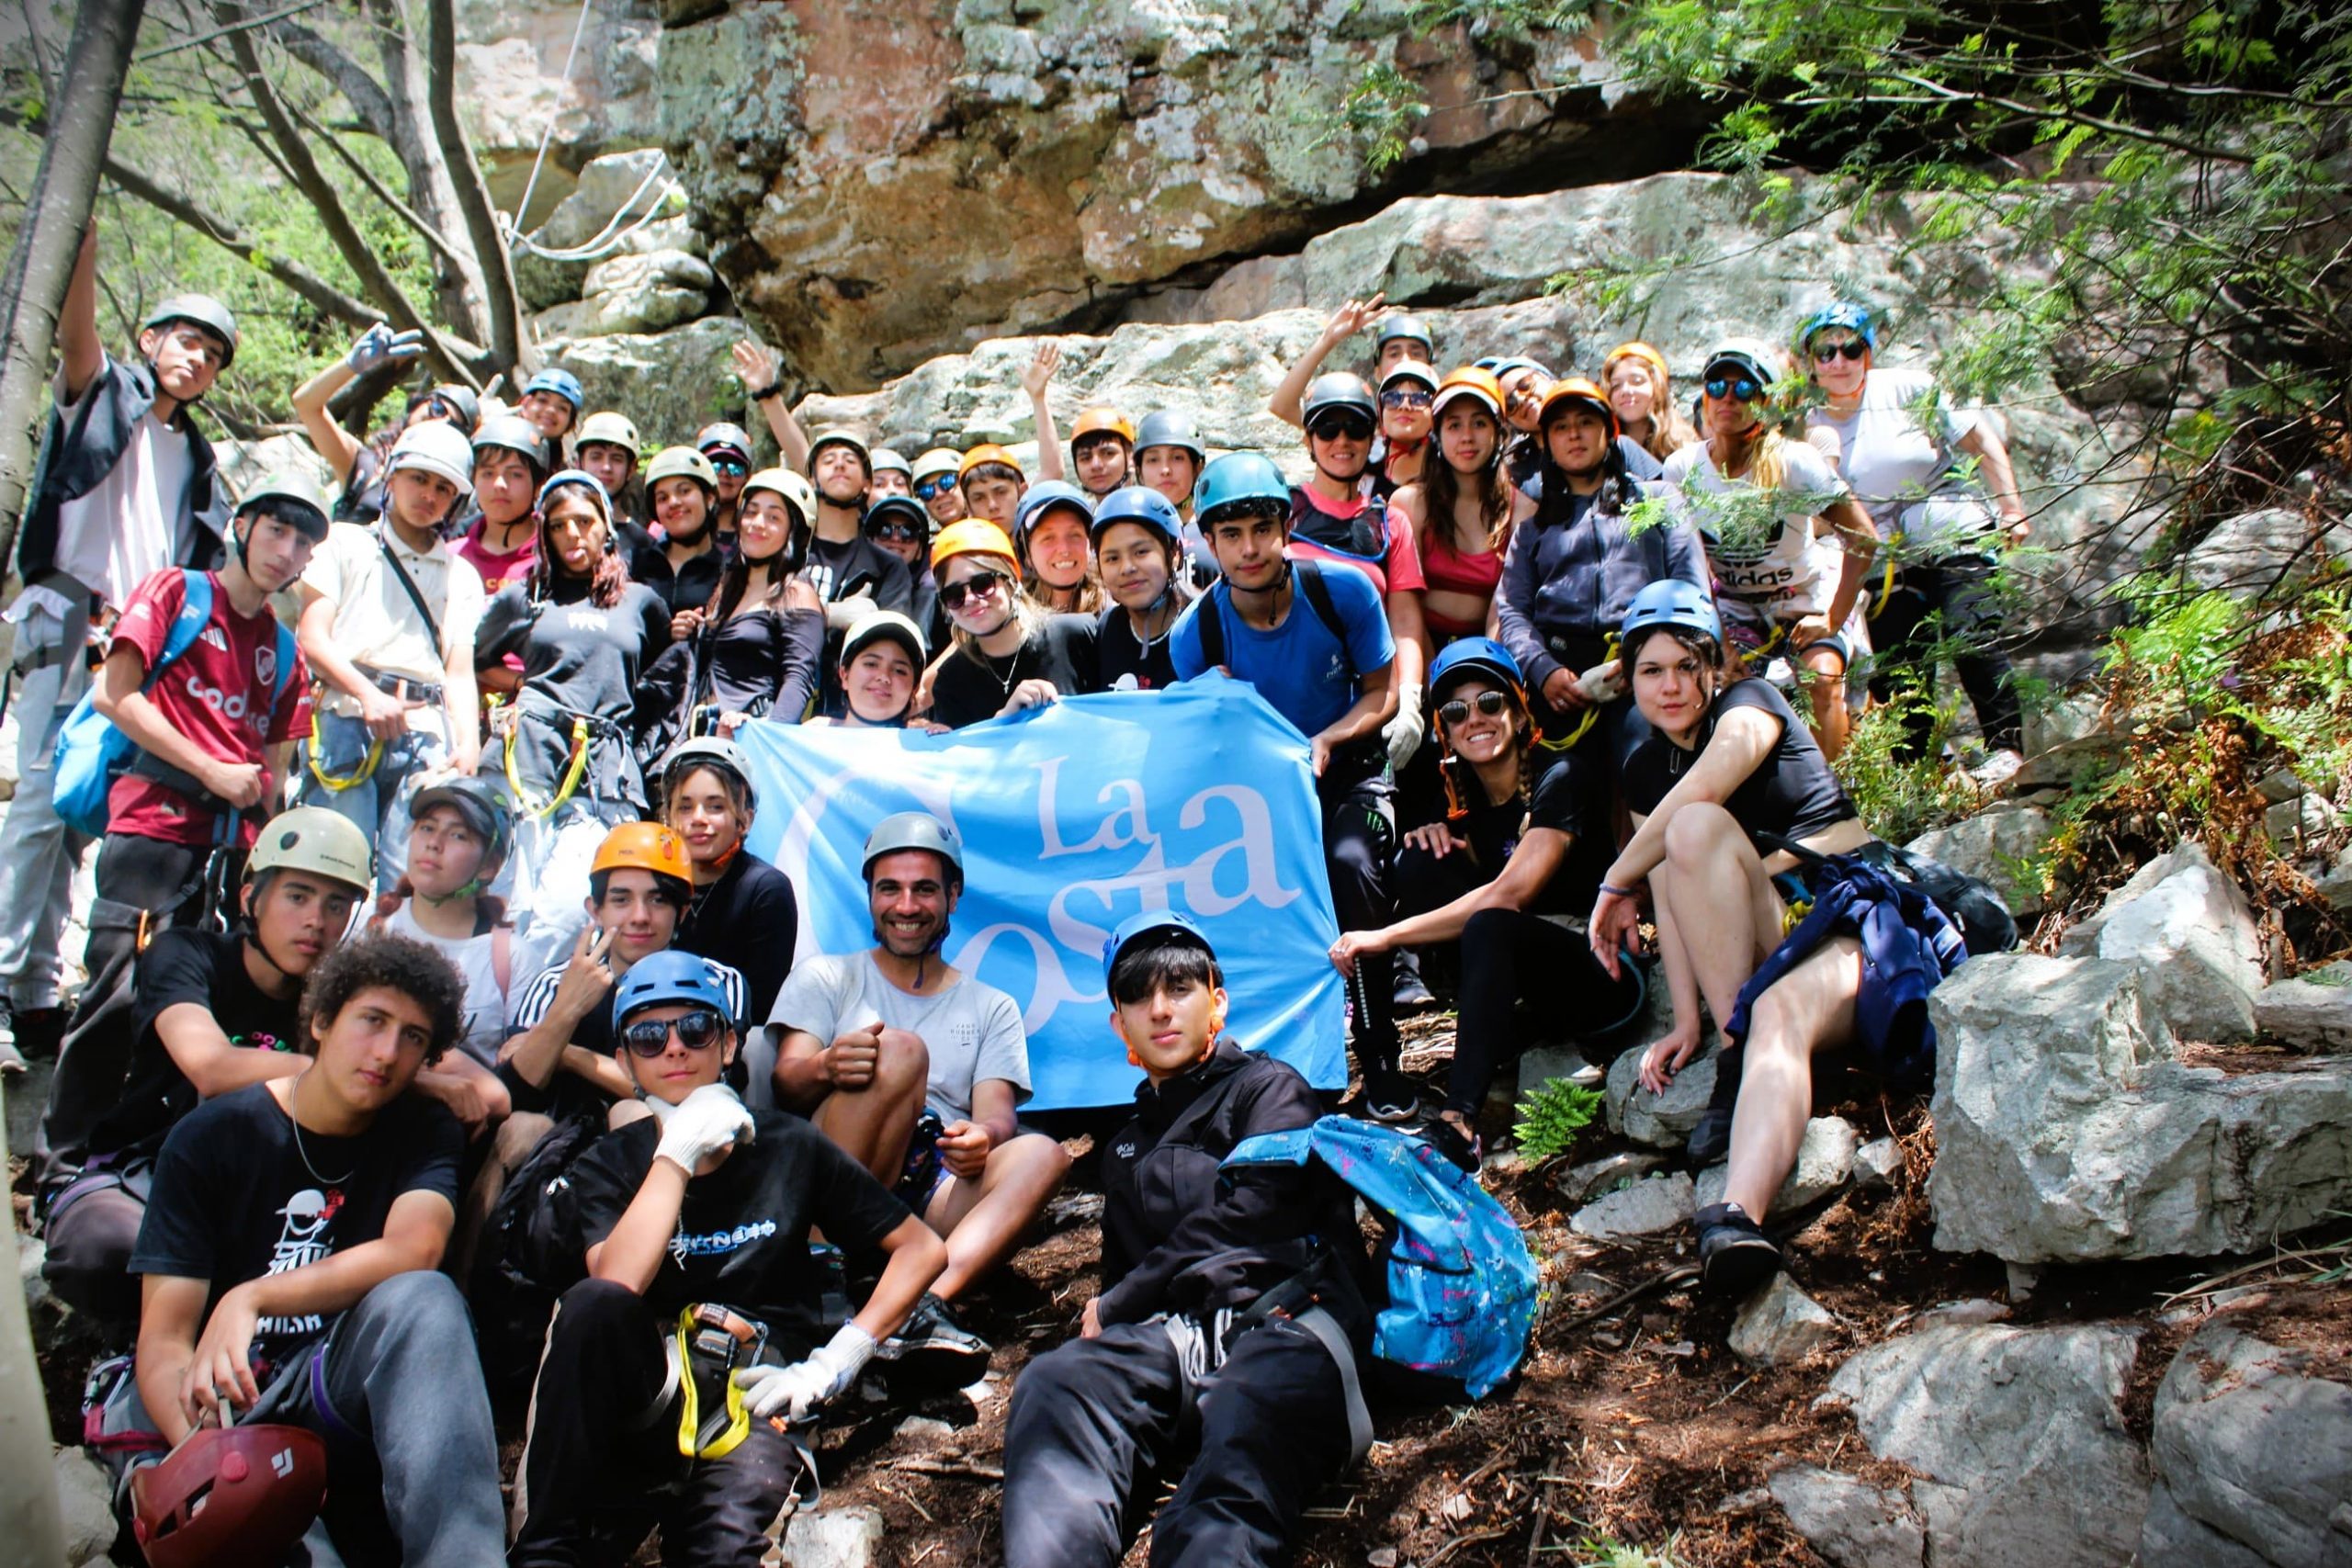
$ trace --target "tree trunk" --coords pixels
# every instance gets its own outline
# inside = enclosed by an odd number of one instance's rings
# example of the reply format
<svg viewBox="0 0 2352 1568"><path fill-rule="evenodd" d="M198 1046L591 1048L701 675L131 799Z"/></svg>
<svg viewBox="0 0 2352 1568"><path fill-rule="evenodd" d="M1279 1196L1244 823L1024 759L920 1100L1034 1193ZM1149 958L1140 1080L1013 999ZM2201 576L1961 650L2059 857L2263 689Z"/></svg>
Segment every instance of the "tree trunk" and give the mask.
<svg viewBox="0 0 2352 1568"><path fill-rule="evenodd" d="M143 9L143 0L85 0L78 9L62 80L6 272L0 279L0 563L9 563L34 460L34 437L60 309L90 215ZM42 1549L59 1529L47 1473L24 1465L0 1466L0 1538L18 1542L35 1561L56 1561L62 1548ZM23 1334L0 1325L0 1432L9 1431L17 1416L18 1372L32 1377ZM7 1450L20 1454L43 1450L13 1441ZM28 1483L40 1494L38 1505L21 1494ZM38 1382L29 1385L38 1416Z"/></svg>
<svg viewBox="0 0 2352 1568"><path fill-rule="evenodd" d="M506 369L526 374L537 367L537 353L520 331L522 311L510 254L498 224L486 185L456 108L455 23L452 0L429 0L427 90L435 139L454 186L457 203L481 269L490 346Z"/></svg>

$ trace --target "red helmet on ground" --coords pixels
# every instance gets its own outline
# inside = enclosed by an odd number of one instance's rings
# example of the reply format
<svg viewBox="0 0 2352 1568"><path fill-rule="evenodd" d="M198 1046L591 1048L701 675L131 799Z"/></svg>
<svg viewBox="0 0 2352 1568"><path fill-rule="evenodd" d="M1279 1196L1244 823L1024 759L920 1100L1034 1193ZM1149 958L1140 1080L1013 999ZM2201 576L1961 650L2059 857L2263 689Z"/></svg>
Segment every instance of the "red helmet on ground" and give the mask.
<svg viewBox="0 0 2352 1568"><path fill-rule="evenodd" d="M256 1424L194 1431L158 1463L134 1472L130 1484L134 1535L151 1568L215 1568L216 1564L278 1562L314 1520L327 1491L327 1456L323 1439L305 1428L286 1425Z"/></svg>

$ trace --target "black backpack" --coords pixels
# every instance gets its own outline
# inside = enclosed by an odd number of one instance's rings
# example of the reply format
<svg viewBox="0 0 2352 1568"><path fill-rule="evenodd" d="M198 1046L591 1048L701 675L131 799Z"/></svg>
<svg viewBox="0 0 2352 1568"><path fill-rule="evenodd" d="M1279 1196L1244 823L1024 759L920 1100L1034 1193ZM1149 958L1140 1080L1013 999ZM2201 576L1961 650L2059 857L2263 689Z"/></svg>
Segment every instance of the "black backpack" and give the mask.
<svg viewBox="0 0 2352 1568"><path fill-rule="evenodd" d="M1302 598L1344 649L1348 647L1347 630L1318 563L1310 559L1293 559L1290 564ZM1212 669L1228 662L1221 616L1215 603L1204 604L1197 618L1204 663ZM1216 588L1213 584L1208 595L1214 600Z"/></svg>
<svg viewBox="0 0 2352 1568"><path fill-rule="evenodd" d="M2016 948L2019 936L2017 922L1999 893L1987 881L1875 838L1852 852L1852 857L1883 872L1890 877L1914 886L1957 927L1971 957ZM1778 834L1757 835L1765 845L1792 853L1810 871L1825 863L1828 858Z"/></svg>
<svg viewBox="0 0 2352 1568"><path fill-rule="evenodd" d="M585 1276L585 1245L576 1201L568 1178L571 1166L605 1131L601 1116L583 1116L559 1122L510 1176L481 1238L468 1292L474 1309L482 1365L493 1393L516 1393L527 1387L535 1375L557 1298Z"/></svg>

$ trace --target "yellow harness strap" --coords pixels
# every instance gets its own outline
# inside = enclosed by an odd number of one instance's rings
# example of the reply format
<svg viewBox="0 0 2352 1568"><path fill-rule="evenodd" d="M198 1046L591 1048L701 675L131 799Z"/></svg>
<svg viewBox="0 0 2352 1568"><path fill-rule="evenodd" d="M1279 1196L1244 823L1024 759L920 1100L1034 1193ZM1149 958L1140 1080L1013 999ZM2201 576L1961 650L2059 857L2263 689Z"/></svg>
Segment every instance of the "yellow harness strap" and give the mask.
<svg viewBox="0 0 2352 1568"><path fill-rule="evenodd" d="M585 773L590 730L587 719L575 717L571 732L571 748L568 766L555 794L548 800L535 804L521 778L516 760L516 732L511 728L506 738L504 769L514 799L520 804L524 815L532 818L545 818L572 795Z"/></svg>
<svg viewBox="0 0 2352 1568"><path fill-rule="evenodd" d="M1600 705L1588 705L1581 718L1568 734L1558 739L1540 739L1535 743L1542 749L1553 751L1562 751L1575 747L1595 725L1602 710ZM1619 658L1621 644L1619 637L1612 634L1606 640L1602 663Z"/></svg>
<svg viewBox="0 0 2352 1568"><path fill-rule="evenodd" d="M314 691L311 711L307 763L309 771L321 785L332 792L340 793L366 782L378 768L384 748L383 740L372 737L368 750L358 768L347 777L337 778L326 773L320 764L322 745L317 701L318 692Z"/></svg>
<svg viewBox="0 0 2352 1568"><path fill-rule="evenodd" d="M682 1456L701 1460L717 1460L727 1456L747 1438L750 1428L750 1416L731 1375L733 1357L728 1358L728 1375L725 1381L727 1423L723 1430L707 1444L698 1441L702 1420L697 1382L695 1373L695 1339L706 1326L697 1321L696 1308L690 1306L682 1311L674 1335L674 1352L678 1359L682 1394L678 1445Z"/></svg>

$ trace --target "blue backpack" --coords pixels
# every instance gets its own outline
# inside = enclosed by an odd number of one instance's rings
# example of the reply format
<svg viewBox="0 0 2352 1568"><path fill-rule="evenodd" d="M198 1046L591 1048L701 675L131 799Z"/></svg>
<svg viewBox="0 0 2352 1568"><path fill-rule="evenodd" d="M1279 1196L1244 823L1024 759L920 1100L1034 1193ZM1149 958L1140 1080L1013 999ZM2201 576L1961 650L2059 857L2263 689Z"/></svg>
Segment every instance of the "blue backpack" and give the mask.
<svg viewBox="0 0 2352 1568"><path fill-rule="evenodd" d="M103 836L108 825L108 793L139 748L96 708L93 693L85 693L62 726L53 754L53 802L57 817L74 831L92 838ZM184 569L184 602L170 628L164 649L141 688L151 693L166 669L187 652L212 616L213 591L211 577L206 572ZM281 625L277 629L277 678L270 699L274 714L297 667L294 636Z"/></svg>
<svg viewBox="0 0 2352 1568"><path fill-rule="evenodd" d="M1317 1157L1382 1217L1388 1303L1374 1320L1373 1351L1378 1358L1421 1373L1460 1381L1473 1399L1483 1397L1509 1378L1523 1358L1537 1310L1538 1270L1517 1224L1469 1173L1452 1163L1424 1140L1395 1128L1340 1116L1326 1116L1306 1128L1251 1136L1236 1146L1221 1166L1297 1165Z"/></svg>

